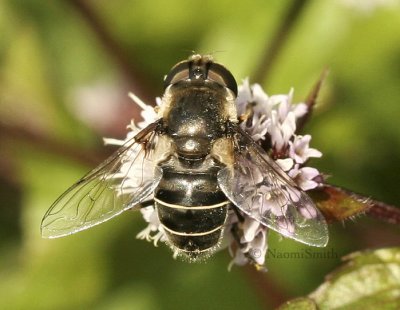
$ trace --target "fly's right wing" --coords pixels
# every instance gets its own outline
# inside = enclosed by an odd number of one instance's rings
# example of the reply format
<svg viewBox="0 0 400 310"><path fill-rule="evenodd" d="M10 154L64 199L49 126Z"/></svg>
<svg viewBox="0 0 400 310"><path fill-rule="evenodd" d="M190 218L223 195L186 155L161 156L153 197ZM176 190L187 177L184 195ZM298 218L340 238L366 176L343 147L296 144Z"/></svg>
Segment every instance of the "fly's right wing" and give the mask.
<svg viewBox="0 0 400 310"><path fill-rule="evenodd" d="M309 196L297 186L293 180L284 172L252 138L236 126L234 135L235 153L233 166L222 169L218 174L219 185L226 196L235 204L237 208L264 225L280 233L285 236L309 245L323 247L328 243L328 231L326 221Z"/></svg>
<svg viewBox="0 0 400 310"><path fill-rule="evenodd" d="M102 223L139 204L151 194L158 184L162 176L161 170L156 164L155 152L158 136L155 130L158 125L158 121L148 126L127 142L115 153L98 167L89 173L71 187L55 201L46 213L42 221L41 227L42 237L49 238L56 238L72 234Z"/></svg>

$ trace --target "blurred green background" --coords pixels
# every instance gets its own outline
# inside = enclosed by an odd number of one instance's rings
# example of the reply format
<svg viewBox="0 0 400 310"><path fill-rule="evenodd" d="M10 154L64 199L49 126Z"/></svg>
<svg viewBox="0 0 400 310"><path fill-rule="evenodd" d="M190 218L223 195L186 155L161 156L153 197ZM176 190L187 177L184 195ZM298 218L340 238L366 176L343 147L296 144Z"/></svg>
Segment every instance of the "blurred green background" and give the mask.
<svg viewBox="0 0 400 310"><path fill-rule="evenodd" d="M127 97L128 90L134 92L151 104L162 92L162 78L175 63L187 57L193 50L203 53L213 52L216 59L227 66L238 80L250 76L252 82L260 82L269 94L286 93L294 86L296 102L303 101L325 67L331 71L324 84L315 113L305 130L313 135L312 146L322 151L325 156L310 163L330 176L330 182L395 205L400 205L400 21L400 7L397 1L244 1L240 2L176 0L162 1L75 1L2 0L0 7L0 309L254 309L271 308L284 300L309 293L323 281L325 275L340 263L340 257L354 250L399 245L399 228L363 216L331 227L331 239L326 252L333 251L333 257L316 259L267 258L268 274L257 274L250 268L235 267L228 273L229 254L223 250L205 264L189 264L173 260L170 252L163 244L156 248L151 244L135 239L136 234L146 226L138 212L128 212L111 221L80 234L57 240L41 240L39 229L41 218L57 196L111 152L112 148L102 146L102 136L120 138L125 136L125 127L131 118L139 119L137 110ZM278 251L321 252L271 234L270 248ZM270 55L271 64L263 65L264 55Z"/></svg>

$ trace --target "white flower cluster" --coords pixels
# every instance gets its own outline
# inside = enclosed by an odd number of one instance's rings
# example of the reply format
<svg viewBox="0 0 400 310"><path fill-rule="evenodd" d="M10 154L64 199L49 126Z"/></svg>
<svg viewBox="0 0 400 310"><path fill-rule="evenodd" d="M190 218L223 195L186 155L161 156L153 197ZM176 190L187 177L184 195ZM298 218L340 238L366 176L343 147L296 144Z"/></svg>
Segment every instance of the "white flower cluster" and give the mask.
<svg viewBox="0 0 400 310"><path fill-rule="evenodd" d="M277 157L276 162L296 183L304 191L316 188L319 184L315 177L321 175L317 169L302 166L310 157L321 157L322 153L315 149L308 147L312 136L308 135L302 136L296 134L296 121L307 113L309 107L304 103L292 104L293 90L286 95L276 95L268 96L263 90L259 84L250 85L247 78L238 89L238 96L236 100L238 116L248 114L248 119L241 123L242 128L256 141L261 142L261 140L270 139L273 154ZM232 264L243 265L249 263L254 263L260 267L264 265L267 248L267 227L252 218L241 213L245 221L239 221L235 215L228 223L240 229L238 233L241 237L239 247L233 237L227 236L230 252L233 257ZM225 230L229 234L230 228Z"/></svg>
<svg viewBox="0 0 400 310"><path fill-rule="evenodd" d="M310 157L322 157L321 151L308 147L312 136L308 135L302 136L296 134L296 120L307 113L308 107L305 103L292 104L293 90L286 95L278 95L268 96L263 90L259 84L250 85L247 78L238 89L238 96L236 100L238 116L245 119L241 124L242 128L256 141L269 140L276 162L296 183L304 191L312 189L319 185L317 177L321 174L317 169L303 166ZM264 265L267 248L267 227L240 211L234 212L230 210L228 214L227 225L224 231L224 239L220 249L228 248L233 259L230 266L251 263L260 267ZM141 209L142 214L148 226L138 234L137 238L153 241L156 246L159 241L166 241L166 237L159 220L154 206L149 206ZM129 95L142 109L141 114L144 120L136 126L133 122L127 127L131 130L128 134L127 140L123 141L112 139L105 139L105 143L120 145L134 136L137 132L156 120L157 116L153 107L147 105L134 95ZM157 98L157 106L161 105L161 99ZM236 230L234 236L232 230ZM240 240L238 245L238 235Z"/></svg>

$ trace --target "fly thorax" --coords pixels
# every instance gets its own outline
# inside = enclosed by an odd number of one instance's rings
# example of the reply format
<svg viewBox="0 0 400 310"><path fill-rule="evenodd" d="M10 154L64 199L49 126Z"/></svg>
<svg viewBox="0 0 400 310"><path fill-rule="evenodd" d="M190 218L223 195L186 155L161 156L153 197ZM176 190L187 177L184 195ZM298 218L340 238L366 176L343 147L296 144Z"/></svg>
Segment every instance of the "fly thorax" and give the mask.
<svg viewBox="0 0 400 310"><path fill-rule="evenodd" d="M187 87L184 85L175 85L170 91L171 93L168 113L164 117L167 132L174 142L176 146L176 150L179 155L188 158L200 158L204 157L210 153L213 141L224 136L225 132L225 125L229 117L226 112L226 96L225 89L217 86L211 87L192 87Z"/></svg>

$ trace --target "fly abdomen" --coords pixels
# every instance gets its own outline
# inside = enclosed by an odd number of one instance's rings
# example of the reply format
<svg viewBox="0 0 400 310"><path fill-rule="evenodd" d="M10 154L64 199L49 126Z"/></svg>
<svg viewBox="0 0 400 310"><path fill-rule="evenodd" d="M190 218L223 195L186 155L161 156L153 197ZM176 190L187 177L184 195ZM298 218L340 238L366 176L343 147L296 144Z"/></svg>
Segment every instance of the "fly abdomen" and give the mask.
<svg viewBox="0 0 400 310"><path fill-rule="evenodd" d="M190 258L194 259L197 254L210 251L219 243L227 215L227 209L230 202L219 188L217 181L217 173L221 168L214 165L210 166L204 162L201 167L195 170L191 169L176 168L169 163L162 165L163 173L163 177L155 192L155 200L159 218L166 234L172 246L188 254Z"/></svg>

